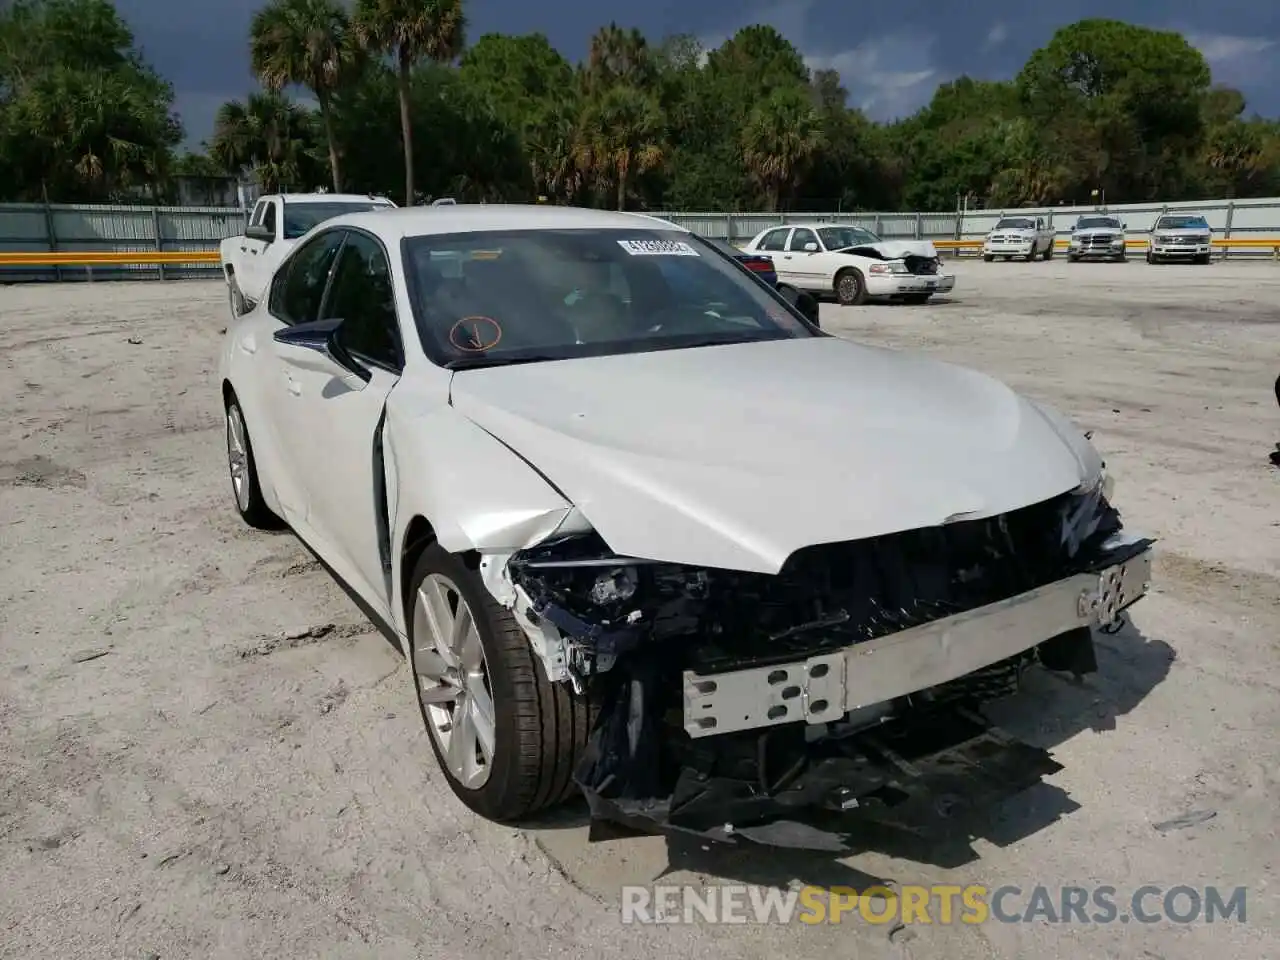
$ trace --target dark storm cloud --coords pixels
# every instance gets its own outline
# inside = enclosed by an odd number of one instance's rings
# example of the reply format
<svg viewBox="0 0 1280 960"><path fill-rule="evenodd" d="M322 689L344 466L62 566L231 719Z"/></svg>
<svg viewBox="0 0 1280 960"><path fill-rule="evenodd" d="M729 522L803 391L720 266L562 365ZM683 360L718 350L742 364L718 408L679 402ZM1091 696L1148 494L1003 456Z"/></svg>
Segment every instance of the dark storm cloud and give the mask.
<svg viewBox="0 0 1280 960"><path fill-rule="evenodd" d="M1184 32L1207 56L1217 79L1243 90L1253 109L1268 115L1280 114L1280 5L1271 0L1216 0L1212 3L1159 0L1078 0L1073 4L1010 4L993 0L972 0L968 3L857 4L836 0L774 0L753 5L732 0L648 0L558 0L540 5L521 0L474 0L469 5L472 38L495 29L513 33L542 31L572 60L584 55L591 32L611 18L656 38L668 33L690 33L713 45L744 25L760 21L775 25L803 51L812 66L839 69L854 104L880 120L911 112L928 100L937 84L963 73L990 79L1012 76L1034 49L1044 44L1057 26L1087 16L1106 16ZM218 104L251 90L246 38L249 19L262 0L220 0L215 5L182 0L117 0L118 8L132 26L150 61L173 83L191 144L208 136Z"/></svg>

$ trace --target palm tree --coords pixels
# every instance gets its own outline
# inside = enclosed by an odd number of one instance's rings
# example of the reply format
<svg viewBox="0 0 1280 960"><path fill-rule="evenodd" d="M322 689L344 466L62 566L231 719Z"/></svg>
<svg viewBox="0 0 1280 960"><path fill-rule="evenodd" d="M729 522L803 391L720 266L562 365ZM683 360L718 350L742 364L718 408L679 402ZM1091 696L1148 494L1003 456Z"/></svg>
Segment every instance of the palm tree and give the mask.
<svg viewBox="0 0 1280 960"><path fill-rule="evenodd" d="M339 152L332 124L331 98L358 66L358 49L350 36L348 15L338 0L272 0L254 15L250 30L250 58L253 71L268 90L279 92L289 85L301 85L310 89L317 100L328 143L329 159L334 191L341 191Z"/></svg>
<svg viewBox="0 0 1280 960"><path fill-rule="evenodd" d="M637 29L624 30L613 21L601 28L591 37L585 79L588 92L596 94L611 86L621 83L641 87L648 87L654 78L655 70L654 58L643 34Z"/></svg>
<svg viewBox="0 0 1280 960"><path fill-rule="evenodd" d="M783 196L792 190L823 143L821 118L815 109L805 88L780 87L774 91L751 110L742 133L743 159L752 177L765 193L767 210L776 211Z"/></svg>
<svg viewBox="0 0 1280 960"><path fill-rule="evenodd" d="M405 204L412 205L414 201L414 165L411 108L411 72L415 63L425 58L440 63L451 63L461 54L465 41L466 22L462 0L357 0L354 25L356 34L363 46L373 52L393 55L396 61L405 170Z"/></svg>
<svg viewBox="0 0 1280 960"><path fill-rule="evenodd" d="M663 160L663 118L659 104L654 97L630 86L617 85L588 100L580 121L575 152L578 167L602 183L612 183L616 189L617 209L624 210L632 177L651 170Z"/></svg>
<svg viewBox="0 0 1280 960"><path fill-rule="evenodd" d="M306 169L313 161L309 152L314 114L278 93L251 93L246 102L232 101L223 104L216 115L214 133L209 145L209 156L225 171L238 174L251 171L264 192L273 193L290 184L300 184L306 177Z"/></svg>

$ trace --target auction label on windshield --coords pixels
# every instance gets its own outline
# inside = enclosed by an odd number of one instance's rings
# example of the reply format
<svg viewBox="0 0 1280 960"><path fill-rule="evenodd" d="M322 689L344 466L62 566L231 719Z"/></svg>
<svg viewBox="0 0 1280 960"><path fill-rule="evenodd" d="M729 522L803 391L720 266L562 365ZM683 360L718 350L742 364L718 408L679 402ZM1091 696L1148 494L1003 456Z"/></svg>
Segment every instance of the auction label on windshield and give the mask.
<svg viewBox="0 0 1280 960"><path fill-rule="evenodd" d="M680 241L652 240L619 240L619 244L629 255L700 256L688 243Z"/></svg>

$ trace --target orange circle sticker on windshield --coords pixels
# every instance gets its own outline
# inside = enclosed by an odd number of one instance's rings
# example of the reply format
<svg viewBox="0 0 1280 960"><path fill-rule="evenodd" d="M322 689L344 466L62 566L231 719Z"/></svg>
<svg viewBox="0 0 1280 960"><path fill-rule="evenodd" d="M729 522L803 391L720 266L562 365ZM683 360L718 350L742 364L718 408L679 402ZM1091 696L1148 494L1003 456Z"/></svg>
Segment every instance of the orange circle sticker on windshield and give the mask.
<svg viewBox="0 0 1280 960"><path fill-rule="evenodd" d="M502 339L502 329L496 320L483 316L471 316L463 318L453 325L449 334L450 343L457 349L467 352L482 352L494 348Z"/></svg>

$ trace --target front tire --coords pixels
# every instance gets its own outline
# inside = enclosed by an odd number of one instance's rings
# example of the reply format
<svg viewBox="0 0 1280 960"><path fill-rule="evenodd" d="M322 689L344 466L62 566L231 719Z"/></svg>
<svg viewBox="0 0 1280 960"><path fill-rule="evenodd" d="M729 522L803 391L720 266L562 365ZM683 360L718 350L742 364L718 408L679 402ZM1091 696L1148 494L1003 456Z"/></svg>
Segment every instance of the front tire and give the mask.
<svg viewBox="0 0 1280 960"><path fill-rule="evenodd" d="M990 254L983 254L982 259L986 262L992 262L994 259L994 255Z"/></svg>
<svg viewBox="0 0 1280 960"><path fill-rule="evenodd" d="M837 274L834 285L837 298L840 304L848 306L865 304L867 299L865 279L859 270L855 268L846 268Z"/></svg>
<svg viewBox="0 0 1280 960"><path fill-rule="evenodd" d="M1146 260L1147 264L1152 265L1158 263L1158 260L1149 249L1146 254Z"/></svg>
<svg viewBox="0 0 1280 960"><path fill-rule="evenodd" d="M233 395L226 404L226 430L228 465L231 478L235 506L242 520L255 529L269 530L278 529L281 525L280 519L268 507L262 494L251 443L241 408Z"/></svg>
<svg viewBox="0 0 1280 960"><path fill-rule="evenodd" d="M1195 256L1195 263L1199 265L1209 265L1211 262L1211 258L1209 254L1203 254Z"/></svg>
<svg viewBox="0 0 1280 960"><path fill-rule="evenodd" d="M411 667L421 716L438 763L455 795L476 814L500 822L517 821L564 800L576 790L572 775L594 725L597 709L591 697L576 694L568 684L549 682L518 621L487 592L478 575L459 558L433 542L423 551L412 570L406 601Z"/></svg>

